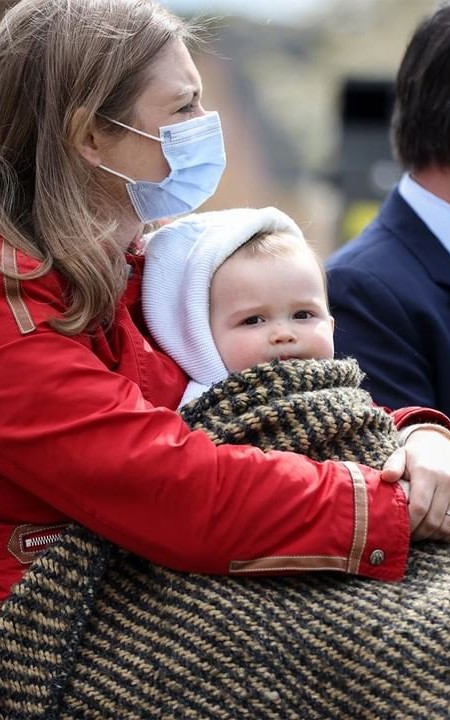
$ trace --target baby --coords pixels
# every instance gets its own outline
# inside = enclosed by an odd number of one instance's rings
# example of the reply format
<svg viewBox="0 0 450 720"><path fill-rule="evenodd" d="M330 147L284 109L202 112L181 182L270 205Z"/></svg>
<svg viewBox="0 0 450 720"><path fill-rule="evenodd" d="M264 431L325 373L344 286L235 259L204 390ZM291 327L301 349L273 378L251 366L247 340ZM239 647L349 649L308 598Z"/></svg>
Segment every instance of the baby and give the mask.
<svg viewBox="0 0 450 720"><path fill-rule="evenodd" d="M381 408L374 407L369 394L359 387L363 376L355 360L334 360L333 330L334 322L329 311L324 272L317 257L292 219L274 207L260 209L245 208L195 214L179 219L155 232L148 240L142 291L144 317L151 333L163 350L183 368L190 379L179 405L180 413L192 428L202 428L217 443L254 444L265 450L276 449L294 450L317 460L334 459L354 460L379 468L397 446L397 436L390 416Z"/></svg>
<svg viewBox="0 0 450 720"><path fill-rule="evenodd" d="M226 378L229 372L241 371L259 363L278 359L333 358L333 320L329 313L323 272L317 258L294 221L278 209L269 207L261 209L242 208L191 215L175 221L159 230L151 237L147 245L143 287L143 311L150 332L164 350L185 370L190 380L180 405L198 396L212 385Z"/></svg>

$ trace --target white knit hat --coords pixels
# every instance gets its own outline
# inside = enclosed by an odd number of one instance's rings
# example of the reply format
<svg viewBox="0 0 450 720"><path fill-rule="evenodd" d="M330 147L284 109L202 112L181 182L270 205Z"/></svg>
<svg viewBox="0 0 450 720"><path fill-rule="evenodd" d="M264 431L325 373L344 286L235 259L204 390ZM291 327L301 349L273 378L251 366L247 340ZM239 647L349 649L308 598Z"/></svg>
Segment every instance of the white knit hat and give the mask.
<svg viewBox="0 0 450 720"><path fill-rule="evenodd" d="M176 220L158 230L148 237L145 254L145 265L142 288L142 305L144 317L150 332L162 349L176 361L189 377L190 381L181 401L180 406L200 395L213 384L226 378L228 374L214 343L209 324L209 293L212 277L221 264L238 248L258 232L287 231L304 242L303 234L293 220L283 212L273 207L260 209L242 208L203 213L195 213Z"/></svg>

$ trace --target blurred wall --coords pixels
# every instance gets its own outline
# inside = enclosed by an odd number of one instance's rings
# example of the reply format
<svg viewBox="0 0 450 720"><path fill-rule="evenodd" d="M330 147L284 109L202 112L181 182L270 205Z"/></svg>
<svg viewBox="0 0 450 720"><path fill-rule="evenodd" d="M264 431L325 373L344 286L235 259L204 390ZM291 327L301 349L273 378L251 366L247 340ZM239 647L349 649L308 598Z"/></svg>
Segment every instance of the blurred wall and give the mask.
<svg viewBox="0 0 450 720"><path fill-rule="evenodd" d="M422 0L334 0L325 13L303 18L297 25L285 26L259 23L237 18L225 18L217 22L208 50L195 58L204 79L206 107L219 110L223 122L228 158L227 170L218 191L205 209L228 207L235 205L276 205L293 216L324 257L368 221L389 188L389 176L394 183L397 176L393 170L382 173L385 181L365 203L363 197L351 217L346 217L347 197L342 176L344 127L342 117L343 88L348 79L392 83L407 42L419 20L438 6L436 1ZM381 129L380 154L391 158L387 126ZM373 145L374 141L368 132L366 145L363 134L358 140L361 155Z"/></svg>
<svg viewBox="0 0 450 720"><path fill-rule="evenodd" d="M419 20L438 6L437 0L329 0L324 11L300 16L297 23L277 26L273 12L270 23L226 16L226 0L223 0L223 16L210 21L210 37L205 50L194 56L204 79L206 108L219 110L223 124L227 153L227 168L216 195L204 206L205 210L243 205L254 206L276 205L293 216L323 257L359 230L370 220L397 175L385 163L391 160L387 127L360 127L350 140L343 119L343 89L348 81L392 83L407 42ZM376 169L384 181L367 190L368 197L351 198L349 188L360 186L365 172L372 174L378 159L382 161ZM18 0L0 0L0 15L10 6ZM195 0L191 1L192 14L196 13ZM244 6L257 0L242 0Z"/></svg>

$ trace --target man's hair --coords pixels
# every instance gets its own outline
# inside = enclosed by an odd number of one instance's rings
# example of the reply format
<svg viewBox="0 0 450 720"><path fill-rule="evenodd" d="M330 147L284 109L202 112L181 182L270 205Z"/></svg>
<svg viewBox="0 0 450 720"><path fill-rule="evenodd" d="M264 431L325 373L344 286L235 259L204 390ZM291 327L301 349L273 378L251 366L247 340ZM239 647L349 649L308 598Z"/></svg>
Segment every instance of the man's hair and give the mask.
<svg viewBox="0 0 450 720"><path fill-rule="evenodd" d="M36 275L43 274L55 265L68 281L68 307L64 317L52 323L60 332L78 334L93 323L112 319L117 300L123 290L125 279L123 254L114 238L115 222L106 212L109 204L92 170L75 149L74 140L82 134L95 117L108 116L131 125L137 99L148 85L152 66L159 51L172 39L189 37L189 33L183 21L149 0L21 0L7 11L0 24L0 232L9 243L42 261ZM125 131L109 124L104 130L118 136Z"/></svg>
<svg viewBox="0 0 450 720"><path fill-rule="evenodd" d="M406 49L397 74L395 89L395 99L391 127L391 139L395 155L406 170L422 169L430 165L445 166L450 165L450 4L446 4L421 22L416 29Z"/></svg>

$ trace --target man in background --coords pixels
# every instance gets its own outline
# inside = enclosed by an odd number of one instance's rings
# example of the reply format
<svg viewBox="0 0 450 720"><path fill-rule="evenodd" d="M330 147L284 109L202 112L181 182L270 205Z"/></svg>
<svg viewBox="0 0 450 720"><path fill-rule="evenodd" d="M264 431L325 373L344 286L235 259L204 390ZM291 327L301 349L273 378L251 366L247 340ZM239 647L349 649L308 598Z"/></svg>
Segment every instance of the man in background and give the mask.
<svg viewBox="0 0 450 720"><path fill-rule="evenodd" d="M331 312L335 319L335 344L337 357L351 355L356 357L367 375L365 385L377 403L393 408L408 405L430 406L450 414L450 3L419 23L406 49L397 74L391 132L394 152L404 171L401 181L387 198L374 221L359 236L331 255L326 264L329 286Z"/></svg>

